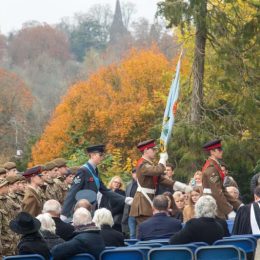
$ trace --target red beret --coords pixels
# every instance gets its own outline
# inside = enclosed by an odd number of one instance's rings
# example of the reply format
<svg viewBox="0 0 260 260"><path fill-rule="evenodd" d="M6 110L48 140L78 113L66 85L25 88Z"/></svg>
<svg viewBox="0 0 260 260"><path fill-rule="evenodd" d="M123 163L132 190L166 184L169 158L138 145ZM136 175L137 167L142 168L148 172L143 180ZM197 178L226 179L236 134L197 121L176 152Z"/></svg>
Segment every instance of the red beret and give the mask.
<svg viewBox="0 0 260 260"><path fill-rule="evenodd" d="M42 176L41 172L43 171L43 167L41 166L37 166L30 168L26 170L23 174L23 175L25 178L29 178L36 175L41 176Z"/></svg>
<svg viewBox="0 0 260 260"><path fill-rule="evenodd" d="M152 148L156 146L155 139L152 139L148 140L141 142L137 145L137 148L142 152L146 149Z"/></svg>

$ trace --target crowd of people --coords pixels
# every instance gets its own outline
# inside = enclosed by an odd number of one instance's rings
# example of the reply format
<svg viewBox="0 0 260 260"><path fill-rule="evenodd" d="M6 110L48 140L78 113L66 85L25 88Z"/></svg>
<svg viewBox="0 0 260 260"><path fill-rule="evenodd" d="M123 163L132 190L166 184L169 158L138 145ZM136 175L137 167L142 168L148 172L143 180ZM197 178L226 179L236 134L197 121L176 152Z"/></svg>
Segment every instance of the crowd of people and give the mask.
<svg viewBox="0 0 260 260"><path fill-rule="evenodd" d="M174 177L175 166L168 162L168 153L161 153L159 163L155 163L157 151L155 140L148 140L138 144L137 147L142 155L131 174L132 178L130 182L125 184L120 176L114 176L106 187L98 175L98 165L103 159L105 151L105 145L94 145L86 148L90 160L81 166L68 168L66 159L58 158L45 164L30 168L22 173L18 172L14 162L7 162L0 167L0 256L22 254L40 254L46 259L65 259L79 253L90 253L97 259L106 246L125 247L124 238L144 240L159 239L169 239L169 244L181 244L200 241L212 244L217 240L230 235L227 225L226 219L234 220L233 234L260 234L260 172L252 178L251 186L254 196L251 204L245 205L241 202L241 198L236 180L229 175L227 166L222 159L223 152L220 140L212 140L202 147L209 157L202 169L195 172L187 184L176 181Z"/></svg>

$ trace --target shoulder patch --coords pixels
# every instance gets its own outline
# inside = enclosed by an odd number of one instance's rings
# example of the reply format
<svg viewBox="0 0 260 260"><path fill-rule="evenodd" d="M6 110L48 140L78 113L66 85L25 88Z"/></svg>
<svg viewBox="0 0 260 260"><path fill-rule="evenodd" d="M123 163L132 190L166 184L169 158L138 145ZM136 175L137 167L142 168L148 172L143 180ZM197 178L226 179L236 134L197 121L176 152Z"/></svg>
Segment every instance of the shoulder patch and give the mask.
<svg viewBox="0 0 260 260"><path fill-rule="evenodd" d="M73 182L76 184L79 184L81 182L81 178L78 176L75 177Z"/></svg>

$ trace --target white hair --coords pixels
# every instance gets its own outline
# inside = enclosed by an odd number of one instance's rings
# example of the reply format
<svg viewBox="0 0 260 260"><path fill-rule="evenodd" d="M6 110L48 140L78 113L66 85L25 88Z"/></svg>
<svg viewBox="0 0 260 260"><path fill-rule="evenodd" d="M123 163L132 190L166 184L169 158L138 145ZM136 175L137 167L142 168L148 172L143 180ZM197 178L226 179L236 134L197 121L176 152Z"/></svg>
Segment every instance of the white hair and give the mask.
<svg viewBox="0 0 260 260"><path fill-rule="evenodd" d="M75 227L77 226L90 224L92 221L91 214L87 209L80 207L82 208L79 208L74 212L73 217L73 221L72 219L73 224Z"/></svg>
<svg viewBox="0 0 260 260"><path fill-rule="evenodd" d="M50 232L55 234L56 230L56 226L54 221L50 215L49 213L43 213L45 214L41 214L37 216L37 218L41 223L41 225L40 230L43 231L50 231Z"/></svg>
<svg viewBox="0 0 260 260"><path fill-rule="evenodd" d="M101 208L101 209L96 210L94 214L93 221L96 225L97 227L101 227L102 225L106 224L112 227L114 223L113 218L111 213L112 212L105 208Z"/></svg>
<svg viewBox="0 0 260 260"><path fill-rule="evenodd" d="M42 212L45 213L54 213L58 215L62 214L61 213L61 204L56 200L49 200L45 202L43 208Z"/></svg>
<svg viewBox="0 0 260 260"><path fill-rule="evenodd" d="M208 217L215 218L217 211L217 205L215 200L212 196L208 195L202 195L198 200L195 205L195 215L197 218L204 217Z"/></svg>

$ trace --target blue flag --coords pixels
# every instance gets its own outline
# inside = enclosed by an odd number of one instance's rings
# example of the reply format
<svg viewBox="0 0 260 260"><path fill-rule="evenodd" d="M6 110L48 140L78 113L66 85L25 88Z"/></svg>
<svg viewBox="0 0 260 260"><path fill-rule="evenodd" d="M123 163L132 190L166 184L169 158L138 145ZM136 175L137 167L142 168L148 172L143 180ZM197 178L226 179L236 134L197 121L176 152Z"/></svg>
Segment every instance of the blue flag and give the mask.
<svg viewBox="0 0 260 260"><path fill-rule="evenodd" d="M162 152L166 152L167 150L167 145L169 142L171 135L175 119L175 114L177 107L177 102L179 94L180 76L180 68L181 58L182 54L181 54L176 68L176 72L175 77L172 82L169 93L163 119L162 128L160 139L160 148Z"/></svg>

